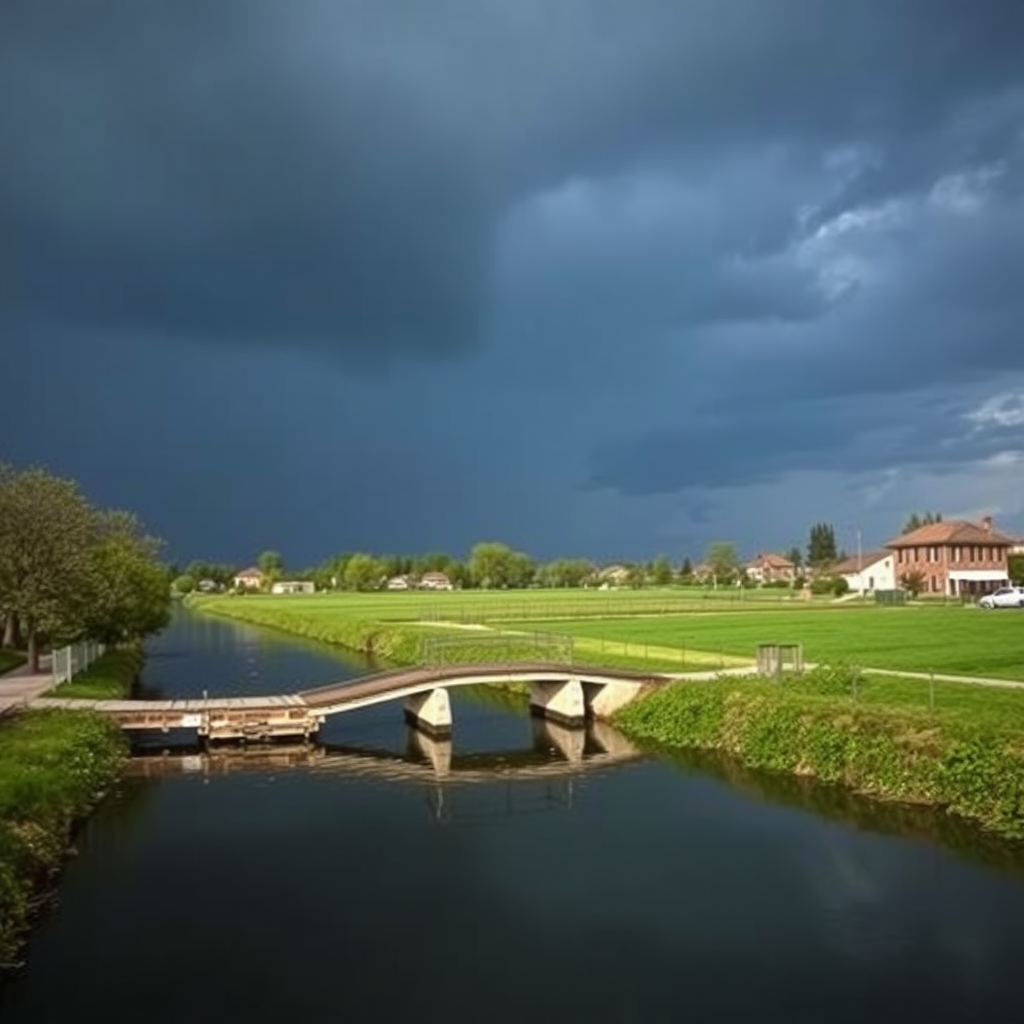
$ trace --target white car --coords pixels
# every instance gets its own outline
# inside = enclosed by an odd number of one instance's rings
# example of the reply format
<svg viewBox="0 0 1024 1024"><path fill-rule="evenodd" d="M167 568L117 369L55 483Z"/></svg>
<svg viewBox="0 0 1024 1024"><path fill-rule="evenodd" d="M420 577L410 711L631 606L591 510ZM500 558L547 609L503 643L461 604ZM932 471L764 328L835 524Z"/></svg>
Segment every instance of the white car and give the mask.
<svg viewBox="0 0 1024 1024"><path fill-rule="evenodd" d="M1006 586L980 598L978 604L982 609L1011 608L1024 608L1024 586Z"/></svg>

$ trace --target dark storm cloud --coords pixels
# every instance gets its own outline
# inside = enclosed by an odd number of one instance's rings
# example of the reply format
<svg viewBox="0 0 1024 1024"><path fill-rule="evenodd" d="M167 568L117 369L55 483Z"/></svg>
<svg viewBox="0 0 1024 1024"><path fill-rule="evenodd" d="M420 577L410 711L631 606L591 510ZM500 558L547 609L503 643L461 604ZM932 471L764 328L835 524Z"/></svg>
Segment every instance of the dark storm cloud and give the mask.
<svg viewBox="0 0 1024 1024"><path fill-rule="evenodd" d="M86 7L66 0L9 0L0 13L0 214L11 259L0 294L5 305L101 327L145 329L195 339L262 340L359 354L454 351L481 339L488 303L489 262L499 219L519 199L573 176L612 174L680 158L692 174L714 178L718 155L780 145L811 151L846 143L869 144L880 152L878 169L851 184L878 193L925 176L953 114L1005 93L1019 70L1022 7L1014 2L751 0L635 0L627 5L600 0L489 0L315 2L95 0ZM729 303L765 304L750 287L731 290L714 282L673 314L680 324L731 314ZM781 209L743 244L769 251L785 236L793 210Z"/></svg>

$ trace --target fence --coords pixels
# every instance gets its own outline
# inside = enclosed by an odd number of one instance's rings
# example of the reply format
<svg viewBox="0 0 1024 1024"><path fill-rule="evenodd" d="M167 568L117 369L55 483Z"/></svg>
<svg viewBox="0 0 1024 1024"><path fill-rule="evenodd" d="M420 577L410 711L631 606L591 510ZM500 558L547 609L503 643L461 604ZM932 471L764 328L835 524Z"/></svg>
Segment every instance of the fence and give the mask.
<svg viewBox="0 0 1024 1024"><path fill-rule="evenodd" d="M53 651L52 656L52 674L54 685L71 680L78 674L86 669L102 655L106 649L104 644L91 641L82 641Z"/></svg>
<svg viewBox="0 0 1024 1024"><path fill-rule="evenodd" d="M432 667L470 663L506 663L528 661L541 661L571 664L573 660L574 637L540 633L531 634L517 633L489 633L465 638L425 637L421 640L419 662Z"/></svg>

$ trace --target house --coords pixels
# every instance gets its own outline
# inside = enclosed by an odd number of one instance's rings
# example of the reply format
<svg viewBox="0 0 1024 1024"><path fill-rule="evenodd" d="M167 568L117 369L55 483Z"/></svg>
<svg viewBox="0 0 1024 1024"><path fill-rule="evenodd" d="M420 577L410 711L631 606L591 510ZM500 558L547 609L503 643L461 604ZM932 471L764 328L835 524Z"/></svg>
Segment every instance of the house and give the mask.
<svg viewBox="0 0 1024 1024"><path fill-rule="evenodd" d="M615 564L600 570L597 577L600 582L601 589L608 589L623 586L629 581L630 571L626 566Z"/></svg>
<svg viewBox="0 0 1024 1024"><path fill-rule="evenodd" d="M835 576L845 579L851 592L863 594L897 589L896 556L892 551L883 550L865 553L849 558L832 566L831 571Z"/></svg>
<svg viewBox="0 0 1024 1024"><path fill-rule="evenodd" d="M258 568L252 567L239 572L233 579L233 585L236 590L252 590L261 588L265 579L265 574Z"/></svg>
<svg viewBox="0 0 1024 1024"><path fill-rule="evenodd" d="M271 591L272 594L311 594L315 592L315 584L311 581L279 581L272 584Z"/></svg>
<svg viewBox="0 0 1024 1024"><path fill-rule="evenodd" d="M421 589L434 590L452 590L453 586L450 579L446 573L436 571L424 573L421 578L419 585Z"/></svg>
<svg viewBox="0 0 1024 1024"><path fill-rule="evenodd" d="M761 584L778 581L792 582L796 579L797 573L796 567L792 561L781 555L770 553L760 553L744 567L747 575L752 580Z"/></svg>
<svg viewBox="0 0 1024 1024"><path fill-rule="evenodd" d="M1015 540L996 531L991 516L986 516L980 524L959 520L945 521L926 525L892 540L885 547L895 554L897 581L911 573L919 573L923 581L923 593L957 596L975 596L993 591L1008 582L1008 558Z"/></svg>
<svg viewBox="0 0 1024 1024"><path fill-rule="evenodd" d="M1016 537L1011 539L1013 543L1008 553L1012 556L1017 556L1024 555L1024 537Z"/></svg>
<svg viewBox="0 0 1024 1024"><path fill-rule="evenodd" d="M385 586L388 591L405 591L410 589L411 585L408 575L397 575L387 579Z"/></svg>

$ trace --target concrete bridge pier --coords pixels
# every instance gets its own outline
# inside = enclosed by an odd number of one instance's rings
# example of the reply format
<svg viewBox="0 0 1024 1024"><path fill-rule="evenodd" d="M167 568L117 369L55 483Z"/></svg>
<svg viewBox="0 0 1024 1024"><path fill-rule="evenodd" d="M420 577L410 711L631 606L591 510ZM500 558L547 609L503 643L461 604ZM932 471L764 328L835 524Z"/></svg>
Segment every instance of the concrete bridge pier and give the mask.
<svg viewBox="0 0 1024 1024"><path fill-rule="evenodd" d="M578 727L586 723L587 711L583 688L578 679L572 678L562 681L529 683L530 695L530 713L565 726Z"/></svg>
<svg viewBox="0 0 1024 1024"><path fill-rule="evenodd" d="M450 738L452 731L452 716L448 689L438 688L427 692L409 697L405 703L405 717L407 722L415 728L434 738Z"/></svg>
<svg viewBox="0 0 1024 1024"><path fill-rule="evenodd" d="M589 723L588 730L591 737L598 746L607 754L623 759L639 756L640 750L628 738L606 723L595 719Z"/></svg>
<svg viewBox="0 0 1024 1024"><path fill-rule="evenodd" d="M614 682L602 683L583 683L585 704L594 718L607 719L623 707L633 702L645 688L646 683L624 680L618 680Z"/></svg>

